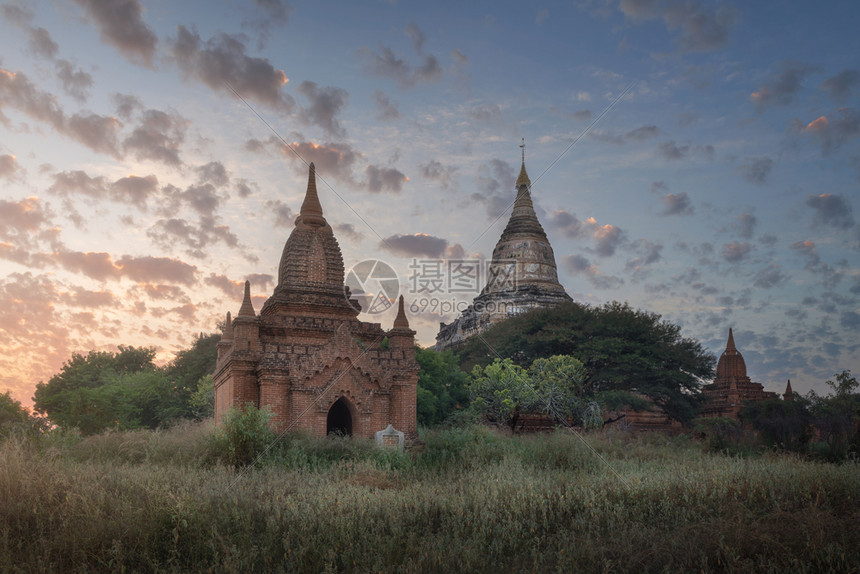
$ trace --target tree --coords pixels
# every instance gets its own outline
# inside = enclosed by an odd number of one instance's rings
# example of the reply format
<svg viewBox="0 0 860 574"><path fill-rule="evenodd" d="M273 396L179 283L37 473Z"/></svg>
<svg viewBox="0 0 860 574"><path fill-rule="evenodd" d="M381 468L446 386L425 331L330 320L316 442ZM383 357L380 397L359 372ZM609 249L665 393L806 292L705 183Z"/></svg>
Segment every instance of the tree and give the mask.
<svg viewBox="0 0 860 574"><path fill-rule="evenodd" d="M636 391L649 397L673 418L686 422L695 417L701 398L701 380L713 377L715 358L695 340L682 337L678 326L662 319L660 315L632 308L626 303L613 302L595 307L570 302L550 309L534 310L509 319L490 328L479 338L471 338L456 352L464 369L487 365L497 356L510 357L516 365L525 366L540 358L555 355L569 355L581 361L588 373L583 390L585 395L615 390Z"/></svg>
<svg viewBox="0 0 860 574"><path fill-rule="evenodd" d="M420 366L417 396L417 418L419 424L429 426L441 423L453 412L468 405L469 397L467 386L469 382L469 375L460 369L456 356L450 351L437 352L430 349L423 349L416 347L416 359Z"/></svg>
<svg viewBox="0 0 860 574"><path fill-rule="evenodd" d="M548 358L539 358L532 363L528 371L538 396L536 406L539 411L551 416L556 423L563 423L570 420L576 425L591 428L602 426L601 407L596 401L585 398L587 372L583 364L575 358L567 355L554 355Z"/></svg>
<svg viewBox="0 0 860 574"><path fill-rule="evenodd" d="M860 384L851 374L849 370L844 370L834 376L835 380L828 380L824 383L831 388L832 393L824 397L820 397L812 390L807 396L811 404L813 423L828 446L828 457L834 460L842 460L852 451L860 453L860 393L855 392Z"/></svg>
<svg viewBox="0 0 860 574"><path fill-rule="evenodd" d="M469 386L469 392L472 400L471 406L483 416L487 422L508 426L514 431L520 413L532 411L537 400L538 396L526 371L510 359L497 359L492 363L483 368L476 365L471 373L472 381Z"/></svg>
<svg viewBox="0 0 860 574"><path fill-rule="evenodd" d="M27 423L29 418L29 414L19 402L11 396L11 392L7 389L6 393L0 394L0 437L7 436L13 429L18 428Z"/></svg>
<svg viewBox="0 0 860 574"><path fill-rule="evenodd" d="M198 390L201 379L212 375L215 371L217 356L217 345L221 337L221 333L208 334L200 333L190 348L178 352L175 358L168 366L166 370L174 385L176 395L175 399L178 405L181 405L181 412L176 413L178 418L197 418L191 407L191 396Z"/></svg>
<svg viewBox="0 0 860 574"><path fill-rule="evenodd" d="M805 449L811 437L811 419L808 401L796 394L792 400L784 400L776 398L762 401L749 402L740 410L740 419L748 423L758 432L762 441L769 446L790 451L801 452Z"/></svg>

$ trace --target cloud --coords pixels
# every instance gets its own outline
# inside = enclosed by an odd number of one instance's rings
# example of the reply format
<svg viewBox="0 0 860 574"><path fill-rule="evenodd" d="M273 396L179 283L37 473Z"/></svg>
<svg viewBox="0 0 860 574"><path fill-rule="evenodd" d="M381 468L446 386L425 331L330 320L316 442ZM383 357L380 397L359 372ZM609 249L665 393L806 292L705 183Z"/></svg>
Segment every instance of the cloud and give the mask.
<svg viewBox="0 0 860 574"><path fill-rule="evenodd" d="M148 67L152 67L152 61L154 57L158 40L155 34L142 19L142 6L138 0L75 0L77 4L83 7L94 21L100 31L102 39L117 48L123 56L133 63L142 64Z"/></svg>
<svg viewBox="0 0 860 574"><path fill-rule="evenodd" d="M820 89L826 90L835 100L842 101L850 97L855 87L860 86L860 71L851 69L847 69L823 81Z"/></svg>
<svg viewBox="0 0 860 574"><path fill-rule="evenodd" d="M678 194L669 193L660 199L660 200L664 207L664 208L660 215L692 215L694 212L694 208L690 199L686 192L682 192Z"/></svg>
<svg viewBox="0 0 860 574"><path fill-rule="evenodd" d="M118 116L124 120L129 120L135 113L144 108L142 101L138 97L131 95L116 93L111 96L111 101L115 107Z"/></svg>
<svg viewBox="0 0 860 574"><path fill-rule="evenodd" d="M860 327L860 316L857 312L851 311L843 312L840 318L840 323L842 326L852 330L855 330Z"/></svg>
<svg viewBox="0 0 860 574"><path fill-rule="evenodd" d="M646 125L635 129L626 133L624 137L629 140L641 141L655 137L661 132L658 127L654 125Z"/></svg>
<svg viewBox="0 0 860 574"><path fill-rule="evenodd" d="M29 7L18 4L0 4L0 16L18 26L23 27L28 26L33 17L33 13Z"/></svg>
<svg viewBox="0 0 860 574"><path fill-rule="evenodd" d="M17 160L16 156L9 154L0 155L0 178L4 178L11 181L17 179L23 170Z"/></svg>
<svg viewBox="0 0 860 574"><path fill-rule="evenodd" d="M190 122L178 114L149 109L144 112L139 123L123 141L123 148L140 160L147 160L158 161L172 167L178 167L184 164L179 154L181 145L184 141L187 128Z"/></svg>
<svg viewBox="0 0 860 574"><path fill-rule="evenodd" d="M226 295L233 299L238 299L242 293L244 281L234 280L229 279L227 276L210 273L209 276L203 279L203 283L221 290Z"/></svg>
<svg viewBox="0 0 860 574"><path fill-rule="evenodd" d="M45 233L51 225L51 212L37 197L29 197L16 201L0 199L0 240L13 243L19 247L28 248L34 246L38 239L50 239L51 236Z"/></svg>
<svg viewBox="0 0 860 574"><path fill-rule="evenodd" d="M258 46L261 50L268 41L273 27L283 27L288 23L292 8L288 3L280 0L253 0L253 4L263 13L258 16L242 23L243 26L252 29L258 41Z"/></svg>
<svg viewBox="0 0 860 574"><path fill-rule="evenodd" d="M678 31L679 35L677 39L680 50L686 52L701 52L710 51L724 47L736 20L737 10L729 4L721 4L715 7L706 6L691 0L684 1L676 0L621 0L619 8L626 17L635 22L661 18L669 31Z"/></svg>
<svg viewBox="0 0 860 574"><path fill-rule="evenodd" d="M81 273L91 278L101 281L109 279L116 280L127 278L140 283L160 282L177 283L192 286L196 280L197 268L178 259L148 256L137 257L129 255L124 255L115 261L109 253L98 252L59 251L51 254L52 259L69 271Z"/></svg>
<svg viewBox="0 0 860 574"><path fill-rule="evenodd" d="M722 255L723 259L731 263L735 263L745 259L752 249L752 246L746 242L734 242L723 245Z"/></svg>
<svg viewBox="0 0 860 574"><path fill-rule="evenodd" d="M591 120L592 116L592 111L586 109L576 111L571 114L571 118L577 121L587 121Z"/></svg>
<svg viewBox="0 0 860 574"><path fill-rule="evenodd" d="M575 214L570 213L564 210L558 210L551 213L548 222L549 225L558 229L567 237L574 238L579 238L584 236L587 232L585 224L578 219Z"/></svg>
<svg viewBox="0 0 860 574"><path fill-rule="evenodd" d="M750 99L757 107L760 112L769 106L784 106L790 104L801 87L806 76L814 71L814 67L798 62L786 61L779 65L780 71L758 89L750 95Z"/></svg>
<svg viewBox="0 0 860 574"><path fill-rule="evenodd" d="M265 204L266 208L266 211L274 216L274 224L279 227L290 228L294 225L294 221L298 214L295 212L281 200L276 199L274 200L267 200Z"/></svg>
<svg viewBox="0 0 860 574"><path fill-rule="evenodd" d="M56 67L57 76L65 92L80 102L84 102L88 97L88 91L93 85L93 79L91 75L79 69L76 70L70 62L66 60L57 60Z"/></svg>
<svg viewBox="0 0 860 574"><path fill-rule="evenodd" d="M475 180L475 184L479 191L472 194L471 199L484 203L488 216L493 219L499 217L507 208L511 206L515 198L514 185L517 177L513 167L509 163L493 157L488 164L481 165L478 170L478 175ZM504 191L510 189L509 193Z"/></svg>
<svg viewBox="0 0 860 574"><path fill-rule="evenodd" d="M145 209L148 199L158 192L158 181L156 175L151 175L143 177L133 175L118 179L109 186L111 197L117 201L133 204Z"/></svg>
<svg viewBox="0 0 860 574"><path fill-rule="evenodd" d="M390 120L395 120L400 117L400 113L396 105L391 102L388 97L381 90L376 90L374 93L374 100L377 106L377 119L385 121Z"/></svg>
<svg viewBox="0 0 860 574"><path fill-rule="evenodd" d="M623 279L605 274L599 270L598 266L591 263L588 259L581 255L568 255L562 259L562 265L570 274L585 276L588 281L595 287L601 289L613 289L622 286L624 283Z"/></svg>
<svg viewBox="0 0 860 574"><path fill-rule="evenodd" d="M207 248L216 243L221 242L232 248L239 248L240 246L237 236L231 232L228 226L220 224L217 217L210 215L200 215L196 224L185 219L175 217L158 221L147 231L147 235L159 246L165 249L173 249L177 244L187 246L186 253L193 257L205 259L208 255Z"/></svg>
<svg viewBox="0 0 860 574"><path fill-rule="evenodd" d="M60 172L53 175L53 182L47 191L63 198L69 198L75 195L81 195L98 201L108 199L145 208L149 199L158 193L158 181L156 175L151 175L143 177L134 175L121 178L110 183L102 176L92 177L80 170L68 172Z"/></svg>
<svg viewBox="0 0 860 574"><path fill-rule="evenodd" d="M774 162L770 157L765 156L763 157L751 157L745 158L743 164L736 169L747 181L757 185L763 185L766 181L772 169Z"/></svg>
<svg viewBox="0 0 860 574"><path fill-rule="evenodd" d="M52 38L49 32L45 29L41 27L37 27L29 29L28 47L33 53L41 57L49 59L53 59L58 51L59 47L57 43Z"/></svg>
<svg viewBox="0 0 860 574"><path fill-rule="evenodd" d="M504 120L501 109L497 104L484 104L471 107L466 112L466 116L474 120L482 123L498 125L503 123Z"/></svg>
<svg viewBox="0 0 860 574"><path fill-rule="evenodd" d="M230 182L230 177L224 165L219 161L212 161L204 165L195 167L194 170L198 175L198 183L210 183L217 188L227 186Z"/></svg>
<svg viewBox="0 0 860 574"><path fill-rule="evenodd" d="M855 224L853 217L853 213L852 206L848 199L840 195L828 194L824 193L817 196L810 195L804 204L815 211L813 223L818 226L830 226L842 229L847 229L852 228Z"/></svg>
<svg viewBox="0 0 860 574"><path fill-rule="evenodd" d="M783 284L789 279L788 275L782 272L780 266L775 264L771 264L755 273L753 282L754 286L765 289L770 289Z"/></svg>
<svg viewBox="0 0 860 574"><path fill-rule="evenodd" d="M405 33L410 39L417 54L422 54L426 38L424 34L415 23L410 23L405 30Z"/></svg>
<svg viewBox="0 0 860 574"><path fill-rule="evenodd" d="M360 242L364 237L364 235L355 229L354 225L347 223L342 223L334 226L334 229L337 235L346 237L350 240L354 242Z"/></svg>
<svg viewBox="0 0 860 574"><path fill-rule="evenodd" d="M65 135L97 152L119 157L117 141L120 123L116 118L94 114L77 114L67 117L58 104L55 96L40 90L22 73L15 73L0 68L0 112L7 105L34 119L47 123L58 132Z"/></svg>
<svg viewBox="0 0 860 574"><path fill-rule="evenodd" d="M586 222L595 227L592 234L592 237L595 243L594 253L601 257L608 257L613 255L618 247L626 241L626 233L616 226L609 224L601 226L597 225L593 218L589 218Z"/></svg>
<svg viewBox="0 0 860 574"><path fill-rule="evenodd" d="M171 41L171 54L186 77L196 79L216 91L225 92L233 96L233 89L242 97L255 101L276 110L289 113L293 110L295 103L292 97L282 92L282 88L288 81L284 72L275 68L267 59L248 56L245 52L247 48L240 37L222 33L217 34L204 42L196 31L179 26L177 30L177 37Z"/></svg>
<svg viewBox="0 0 860 574"><path fill-rule="evenodd" d="M715 150L712 145L698 146L693 146L689 143L678 145L673 141L669 141L658 144L658 152L667 160L679 160L685 158L691 153L701 156L709 160L713 159Z"/></svg>
<svg viewBox="0 0 860 574"><path fill-rule="evenodd" d="M374 165L370 165L366 167L367 185L368 190L372 193L388 192L399 193L402 189L403 185L410 179L397 169L393 168L382 167Z"/></svg>
<svg viewBox="0 0 860 574"><path fill-rule="evenodd" d="M110 307L115 304L116 298L112 292L103 290L99 291L94 291L83 288L79 286L72 286L70 290L59 294L59 300L64 304L75 307L88 308Z"/></svg>
<svg viewBox="0 0 860 574"><path fill-rule="evenodd" d="M419 257L442 258L444 255L449 244L446 239L422 233L417 233L410 235L395 234L380 241L379 247L385 250L395 254L411 257Z"/></svg>
<svg viewBox="0 0 860 574"><path fill-rule="evenodd" d="M757 219L755 215L751 213L743 213L736 217L737 222L733 225L742 238L748 239L752 238L757 221Z"/></svg>
<svg viewBox="0 0 860 574"><path fill-rule="evenodd" d="M335 87L319 87L315 82L303 81L296 90L308 100L309 106L302 109L301 116L307 123L323 128L330 135L344 137L345 132L335 117L347 103L349 95L346 90Z"/></svg>
<svg viewBox="0 0 860 574"><path fill-rule="evenodd" d="M393 80L402 88L411 88L423 83L431 83L440 79L444 74L437 58L431 54L423 54L421 63L414 68L396 55L390 47L382 45L377 52L366 48L359 49L359 54L365 59L367 71L377 76Z"/></svg>
<svg viewBox="0 0 860 574"><path fill-rule="evenodd" d="M854 108L843 108L839 110L840 117L830 120L825 116L821 116L807 125L801 131L819 138L822 146L822 155L827 156L847 142L860 136L860 115Z"/></svg>
<svg viewBox="0 0 860 574"><path fill-rule="evenodd" d="M434 159L419 165L419 172L421 176L437 183L444 189L448 189L454 182L458 168L450 165L446 166Z"/></svg>
<svg viewBox="0 0 860 574"><path fill-rule="evenodd" d="M307 174L307 163L314 162L316 171L318 177L330 178L350 185L358 186L353 177L352 171L361 155L357 152L347 143L330 143L318 144L311 142L293 142L289 145L295 153L276 140L270 139L268 143L274 143L293 164L301 174Z"/></svg>

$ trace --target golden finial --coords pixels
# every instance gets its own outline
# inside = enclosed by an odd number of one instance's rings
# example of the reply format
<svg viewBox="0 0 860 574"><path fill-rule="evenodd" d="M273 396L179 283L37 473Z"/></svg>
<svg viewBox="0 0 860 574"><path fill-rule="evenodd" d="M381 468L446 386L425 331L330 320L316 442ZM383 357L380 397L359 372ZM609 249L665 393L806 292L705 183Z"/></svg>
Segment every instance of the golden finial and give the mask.
<svg viewBox="0 0 860 574"><path fill-rule="evenodd" d="M522 162L524 165L524 159L525 147L524 136L522 139L522 144L518 147L521 147L522 151Z"/></svg>

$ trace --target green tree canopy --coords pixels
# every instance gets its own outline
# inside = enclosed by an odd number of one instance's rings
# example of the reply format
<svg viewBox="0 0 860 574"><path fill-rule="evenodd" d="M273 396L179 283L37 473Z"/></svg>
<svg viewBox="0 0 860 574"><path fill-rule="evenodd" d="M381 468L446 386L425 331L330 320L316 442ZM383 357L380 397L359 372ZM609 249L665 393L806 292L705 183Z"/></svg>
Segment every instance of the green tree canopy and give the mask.
<svg viewBox="0 0 860 574"><path fill-rule="evenodd" d="M843 371L824 383L833 391L826 396L818 396L813 390L808 393L807 398L810 402L813 422L823 440L828 444L828 457L834 460L844 459L851 451L860 454L860 395L857 391L860 384L848 369Z"/></svg>
<svg viewBox="0 0 860 574"><path fill-rule="evenodd" d="M457 358L451 351L438 352L430 349L416 348L416 358L420 367L417 394L417 415L418 423L425 426L430 426L441 423L454 411L467 406L469 399L467 387L469 380L469 374L460 369Z"/></svg>
<svg viewBox="0 0 860 574"><path fill-rule="evenodd" d="M680 327L662 319L658 314L634 309L625 303L612 302L601 306L590 306L577 303L568 303L549 309L534 310L509 319L492 327L479 338L471 338L456 352L464 369L487 365L499 356L508 357L517 365L528 366L537 359L558 355L568 355L580 360L589 375L583 387L584 394L589 395L605 391L636 390L651 398L676 420L688 421L695 417L700 398L701 380L713 377L715 359L698 341L680 336Z"/></svg>

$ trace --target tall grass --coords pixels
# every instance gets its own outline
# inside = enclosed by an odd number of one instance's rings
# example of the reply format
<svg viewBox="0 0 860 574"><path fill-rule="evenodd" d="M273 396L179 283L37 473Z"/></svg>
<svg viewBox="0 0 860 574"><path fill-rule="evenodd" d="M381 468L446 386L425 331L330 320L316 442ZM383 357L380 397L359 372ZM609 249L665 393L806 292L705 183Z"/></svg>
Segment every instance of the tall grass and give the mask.
<svg viewBox="0 0 860 574"><path fill-rule="evenodd" d="M158 432L115 433L49 446L15 438L0 445L0 571L143 571L428 572L455 571L614 572L618 571L791 572L856 571L860 566L860 470L856 464L819 464L788 456L733 458L711 454L690 438L596 432L581 439L563 432L545 436L508 437L480 428L423 432L424 448L403 454L381 451L364 441L291 435L271 449L263 466L237 470L207 453L209 426L202 424Z"/></svg>

